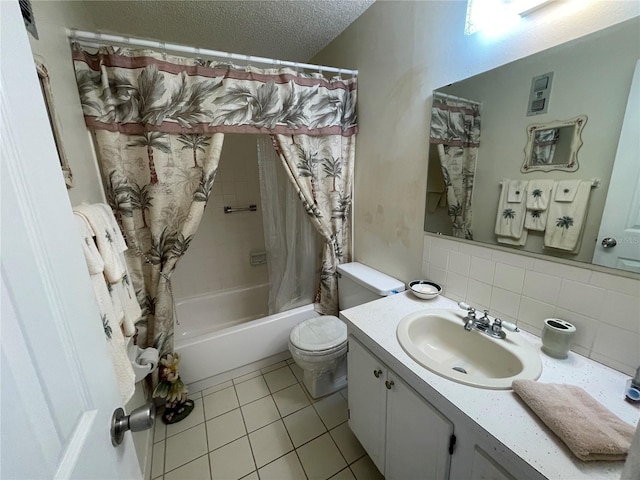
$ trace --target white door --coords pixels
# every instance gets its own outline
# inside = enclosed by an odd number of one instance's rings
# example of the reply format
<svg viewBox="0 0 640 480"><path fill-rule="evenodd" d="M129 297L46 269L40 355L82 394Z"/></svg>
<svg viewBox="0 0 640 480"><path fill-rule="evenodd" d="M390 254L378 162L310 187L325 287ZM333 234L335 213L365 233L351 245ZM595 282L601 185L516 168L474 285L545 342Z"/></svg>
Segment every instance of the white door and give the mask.
<svg viewBox="0 0 640 480"><path fill-rule="evenodd" d="M131 436L128 432L122 445L113 448L110 438L110 420L114 409L121 406L97 305L94 300L71 209L40 90L25 29L17 1L0 1L1 31L0 80L1 190L1 350L1 439L0 478L90 478L121 479L141 477Z"/></svg>
<svg viewBox="0 0 640 480"><path fill-rule="evenodd" d="M445 480L449 478L450 455L449 450L450 438L453 433L453 425L443 416L390 370L387 382L387 409L385 475L386 480L405 480L416 479Z"/></svg>
<svg viewBox="0 0 640 480"><path fill-rule="evenodd" d="M640 130L640 61L637 61L619 141L613 170L593 259L593 263L614 268L640 273L640 141L638 137ZM616 246L605 248L602 243L606 238L615 239Z"/></svg>

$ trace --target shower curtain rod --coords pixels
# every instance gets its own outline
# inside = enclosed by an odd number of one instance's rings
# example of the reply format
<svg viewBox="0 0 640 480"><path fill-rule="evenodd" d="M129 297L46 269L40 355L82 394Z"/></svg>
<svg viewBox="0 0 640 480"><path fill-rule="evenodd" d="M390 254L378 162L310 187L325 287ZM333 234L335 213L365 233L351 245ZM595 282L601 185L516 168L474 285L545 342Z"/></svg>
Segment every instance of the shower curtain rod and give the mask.
<svg viewBox="0 0 640 480"><path fill-rule="evenodd" d="M434 92L434 97L439 96L458 101L462 101L474 104L475 105L481 106L483 104L480 102L476 101L444 93L440 92Z"/></svg>
<svg viewBox="0 0 640 480"><path fill-rule="evenodd" d="M258 63L297 68L302 68L310 70L316 70L320 72L335 72L339 74L358 75L358 70L354 70L296 62L285 61L263 57L231 53L169 43L124 36L106 34L83 31L79 31L75 29L67 29L67 36L71 39L77 41L85 46L96 47L101 46L101 42L111 42L151 48L158 48L177 52L216 57L222 59L229 59L245 61L249 63Z"/></svg>

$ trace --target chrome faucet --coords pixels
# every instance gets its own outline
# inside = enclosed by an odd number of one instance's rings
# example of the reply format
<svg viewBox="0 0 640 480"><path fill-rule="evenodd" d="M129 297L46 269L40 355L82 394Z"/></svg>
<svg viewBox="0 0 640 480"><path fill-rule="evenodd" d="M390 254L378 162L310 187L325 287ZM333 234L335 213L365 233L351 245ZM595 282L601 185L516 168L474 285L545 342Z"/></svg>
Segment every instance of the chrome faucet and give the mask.
<svg viewBox="0 0 640 480"><path fill-rule="evenodd" d="M477 318L476 313L476 309L463 302L459 302L458 306L463 309L467 310L467 314L463 321L465 322L464 327L465 331L470 331L474 329L489 336L502 339L506 338L506 335L502 328L515 332L519 331L518 327L514 324L509 322L503 322L500 318L495 318L492 324L488 315L489 311L484 309L484 314L481 318Z"/></svg>

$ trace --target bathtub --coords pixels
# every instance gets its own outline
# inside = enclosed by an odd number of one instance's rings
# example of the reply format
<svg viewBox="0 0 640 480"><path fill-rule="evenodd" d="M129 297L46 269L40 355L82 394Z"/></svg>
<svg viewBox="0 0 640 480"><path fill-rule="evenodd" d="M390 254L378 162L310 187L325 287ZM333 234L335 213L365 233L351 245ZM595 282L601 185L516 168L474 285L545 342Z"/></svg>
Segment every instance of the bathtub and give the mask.
<svg viewBox="0 0 640 480"><path fill-rule="evenodd" d="M278 314L266 315L269 284L254 286L210 294L176 302L176 321L174 327L174 350L181 355L180 371L183 381L187 384L192 384L281 353L288 351L288 338L290 330L301 321L317 316L312 304L303 306Z"/></svg>

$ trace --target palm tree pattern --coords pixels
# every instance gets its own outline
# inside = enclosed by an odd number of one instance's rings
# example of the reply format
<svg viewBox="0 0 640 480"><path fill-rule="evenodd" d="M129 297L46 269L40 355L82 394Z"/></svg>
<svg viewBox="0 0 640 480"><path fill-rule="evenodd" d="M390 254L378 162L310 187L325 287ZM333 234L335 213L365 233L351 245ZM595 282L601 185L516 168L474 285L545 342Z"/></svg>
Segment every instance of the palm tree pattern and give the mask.
<svg viewBox="0 0 640 480"><path fill-rule="evenodd" d="M205 148L203 147L209 146L210 136L205 136L201 134L180 134L177 140L185 145L181 148L184 150L187 149L191 149L193 153L193 161L194 163L193 168L198 168L199 166L197 162L197 152L200 151L204 152Z"/></svg>
<svg viewBox="0 0 640 480"><path fill-rule="evenodd" d="M171 149L167 142L167 135L159 132L146 132L135 139L126 146L131 147L146 147L146 151L148 159L148 163L150 178L150 184L154 185L158 184L158 178L155 166L154 155L154 149L155 149L167 154L171 153Z"/></svg>
<svg viewBox="0 0 640 480"><path fill-rule="evenodd" d="M516 215L515 211L513 209L509 208L508 208L504 210L502 214L503 218L506 219L507 223L508 225L510 221L511 220L515 219Z"/></svg>
<svg viewBox="0 0 640 480"><path fill-rule="evenodd" d="M562 229L562 235L571 227L574 225L574 221L572 217L567 216L563 216L558 218L557 217L556 226L557 227Z"/></svg>
<svg viewBox="0 0 640 480"><path fill-rule="evenodd" d="M116 129L128 133L142 134L151 126L164 133L194 133L237 132L240 127L244 133L264 133L265 128L272 133L336 134L350 136L357 132L356 95L356 80L327 80L283 69L276 73L265 71L258 79L244 68L226 64L170 56L146 50L104 47L92 55L74 43L73 50L74 66L82 108L88 125L98 128ZM133 67L136 57L145 56L145 67ZM293 78L286 82L281 82L285 75ZM171 62L171 72L164 66Z"/></svg>

